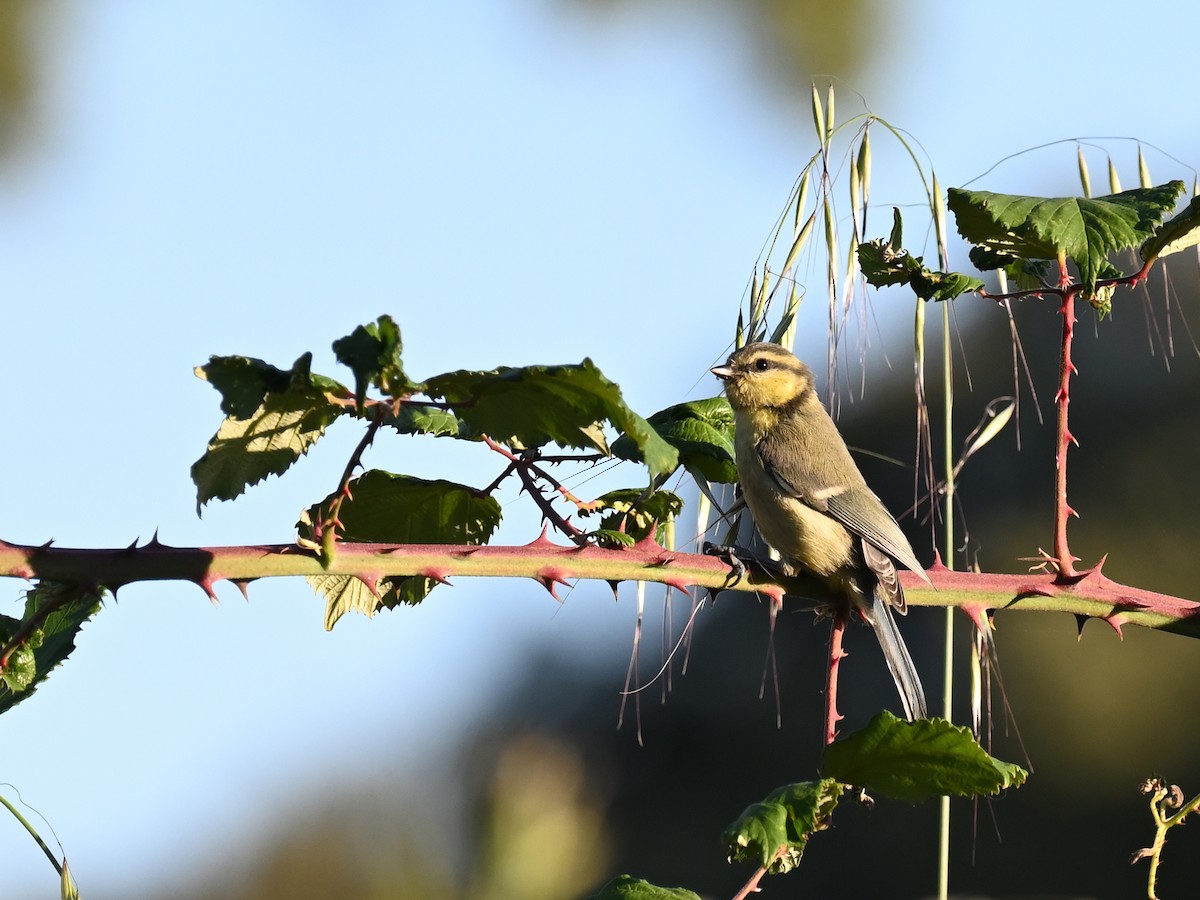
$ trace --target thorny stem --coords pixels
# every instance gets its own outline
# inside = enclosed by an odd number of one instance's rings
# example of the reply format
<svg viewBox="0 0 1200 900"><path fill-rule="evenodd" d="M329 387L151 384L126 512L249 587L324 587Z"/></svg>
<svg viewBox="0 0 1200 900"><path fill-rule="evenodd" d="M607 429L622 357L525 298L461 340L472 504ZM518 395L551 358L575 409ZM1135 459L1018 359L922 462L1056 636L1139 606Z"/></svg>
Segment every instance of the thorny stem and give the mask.
<svg viewBox="0 0 1200 900"><path fill-rule="evenodd" d="M1053 558L1046 561L1053 564L1063 576L1073 577L1078 574L1074 564L1078 559L1070 551L1067 531L1070 516L1076 514L1069 504L1067 497L1067 459L1070 445L1077 442L1069 428L1070 377L1077 373L1072 356L1074 329L1077 320L1075 314L1075 300L1083 286L1071 283L1065 257L1059 259L1059 282L1057 286L1046 285L1038 288L992 295L982 290L980 295L998 302L1029 297L1057 296L1061 299L1062 332L1058 386L1055 396L1057 414L1056 437L1056 468ZM1097 289L1119 286L1134 286L1146 278L1154 260L1150 260L1132 275L1097 280Z"/></svg>
<svg viewBox="0 0 1200 900"><path fill-rule="evenodd" d="M752 894L759 892L758 883L767 872L770 866L780 859L787 851L789 845L785 843L780 846L767 864L759 867L752 875L748 881L731 900L744 900Z"/></svg>
<svg viewBox="0 0 1200 900"><path fill-rule="evenodd" d="M843 648L843 639L847 618L843 613L836 613L832 621L829 650L826 692L824 745L829 745L835 740L837 732L837 724L843 717L837 712L837 687L840 662L847 655Z"/></svg>
<svg viewBox="0 0 1200 900"><path fill-rule="evenodd" d="M378 405L373 408L370 423L363 437L352 453L344 470L334 497L330 502L326 515L318 525L321 536L330 530L336 539L336 530L341 526L339 515L341 506L350 496L349 484L355 471L361 464L362 456L371 445L381 425L387 406Z"/></svg>
<svg viewBox="0 0 1200 900"><path fill-rule="evenodd" d="M1060 357L1059 385L1055 398L1057 410L1057 431L1054 544L1054 553L1059 571L1066 576L1074 576L1076 572L1074 564L1077 558L1072 555L1069 546L1067 533L1068 519L1073 512L1067 500L1067 460L1069 445L1075 440L1069 428L1070 378L1077 371L1072 360L1072 345L1075 322L1074 304L1078 286L1065 288L1061 307L1062 325L1062 341Z"/></svg>
<svg viewBox="0 0 1200 900"><path fill-rule="evenodd" d="M542 513L542 517L579 547L588 546L589 541L585 533L570 522L553 508L551 501L543 494L537 483L535 475L546 479L561 492L566 493L564 489L542 471L534 466L532 457L528 453L517 455L489 437L485 436L484 441L493 450L508 458L511 464L506 472L515 470L522 484Z"/></svg>

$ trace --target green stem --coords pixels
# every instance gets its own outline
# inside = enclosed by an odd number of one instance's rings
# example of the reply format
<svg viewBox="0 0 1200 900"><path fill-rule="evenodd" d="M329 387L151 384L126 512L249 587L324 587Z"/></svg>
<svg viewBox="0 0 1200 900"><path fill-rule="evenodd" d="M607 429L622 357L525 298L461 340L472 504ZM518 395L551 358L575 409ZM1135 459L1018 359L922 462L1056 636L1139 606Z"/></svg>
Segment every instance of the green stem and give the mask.
<svg viewBox="0 0 1200 900"><path fill-rule="evenodd" d="M0 794L0 802L18 821L28 832L43 851L60 876L63 869L54 854L45 842L24 816L4 797Z"/></svg>
<svg viewBox="0 0 1200 900"><path fill-rule="evenodd" d="M942 564L949 569L953 569L955 540L954 535L955 490L953 430L953 416L954 396L950 312L950 304L942 303L943 409L943 468L945 475L945 488L943 509L944 525ZM942 715L948 721L952 721L953 709L954 608L946 607L944 618L943 678ZM940 800L939 823L938 900L947 900L949 883L950 823L950 796L941 796Z"/></svg>

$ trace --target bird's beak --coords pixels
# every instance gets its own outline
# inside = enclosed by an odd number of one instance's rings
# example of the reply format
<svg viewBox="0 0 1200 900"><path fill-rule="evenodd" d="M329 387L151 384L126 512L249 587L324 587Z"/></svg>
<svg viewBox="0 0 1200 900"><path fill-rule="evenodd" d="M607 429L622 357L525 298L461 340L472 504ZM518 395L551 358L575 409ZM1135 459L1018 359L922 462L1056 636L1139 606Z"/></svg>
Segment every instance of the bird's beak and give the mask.
<svg viewBox="0 0 1200 900"><path fill-rule="evenodd" d="M717 377L723 381L727 380L733 377L734 373L733 369L727 365L725 366L719 366L711 368L710 371Z"/></svg>

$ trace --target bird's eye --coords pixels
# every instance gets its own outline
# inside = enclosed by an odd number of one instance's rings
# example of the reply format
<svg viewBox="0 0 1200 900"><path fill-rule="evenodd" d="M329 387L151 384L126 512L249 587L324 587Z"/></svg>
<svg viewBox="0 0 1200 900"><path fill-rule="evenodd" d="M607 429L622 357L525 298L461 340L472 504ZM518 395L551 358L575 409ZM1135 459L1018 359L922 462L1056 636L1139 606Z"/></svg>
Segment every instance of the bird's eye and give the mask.
<svg viewBox="0 0 1200 900"><path fill-rule="evenodd" d="M771 363L768 359L760 358L755 360L753 364L755 371L766 371L771 368Z"/></svg>

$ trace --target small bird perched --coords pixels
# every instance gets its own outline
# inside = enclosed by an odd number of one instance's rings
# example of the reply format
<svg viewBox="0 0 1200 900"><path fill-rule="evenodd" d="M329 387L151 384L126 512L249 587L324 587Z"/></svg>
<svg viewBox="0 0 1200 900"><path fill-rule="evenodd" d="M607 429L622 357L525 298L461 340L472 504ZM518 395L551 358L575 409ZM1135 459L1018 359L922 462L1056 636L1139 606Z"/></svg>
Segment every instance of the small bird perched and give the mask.
<svg viewBox="0 0 1200 900"><path fill-rule="evenodd" d="M788 350L776 344L759 341L734 352L725 364L711 370L722 382L734 414L736 463L745 501L763 539L781 555L786 575L802 569L824 581L831 589L847 597L850 604L875 631L909 719L928 717L923 686L889 608L906 613L906 604L893 559L930 582L899 525L867 485L835 425L816 395L812 371Z"/></svg>

